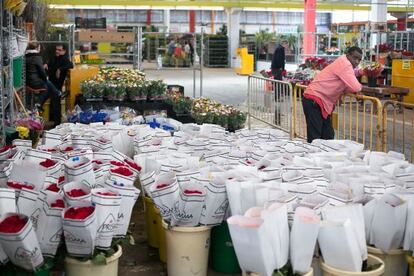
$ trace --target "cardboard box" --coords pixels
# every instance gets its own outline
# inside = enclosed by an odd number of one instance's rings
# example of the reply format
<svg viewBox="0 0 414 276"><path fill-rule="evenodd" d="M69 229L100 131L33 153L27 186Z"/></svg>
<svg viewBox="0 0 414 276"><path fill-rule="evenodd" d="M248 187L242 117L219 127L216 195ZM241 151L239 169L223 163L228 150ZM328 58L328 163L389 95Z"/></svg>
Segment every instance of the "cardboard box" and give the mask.
<svg viewBox="0 0 414 276"><path fill-rule="evenodd" d="M104 31L98 31L82 30L77 32L76 33L77 41L82 42L113 42L120 43L118 42L130 43L134 43L135 41L135 34L132 32L126 32Z"/></svg>

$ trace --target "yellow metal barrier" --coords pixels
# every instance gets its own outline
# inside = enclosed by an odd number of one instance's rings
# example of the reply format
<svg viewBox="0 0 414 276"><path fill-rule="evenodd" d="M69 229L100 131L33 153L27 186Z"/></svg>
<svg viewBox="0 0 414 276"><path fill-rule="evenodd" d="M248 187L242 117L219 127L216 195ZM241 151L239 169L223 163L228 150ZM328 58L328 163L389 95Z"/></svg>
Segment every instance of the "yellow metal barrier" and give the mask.
<svg viewBox="0 0 414 276"><path fill-rule="evenodd" d="M251 118L254 118L264 123L292 134L292 101L293 95L292 86L289 82L285 82L266 78L257 76L249 76L248 81L248 127L251 128Z"/></svg>
<svg viewBox="0 0 414 276"><path fill-rule="evenodd" d="M303 111L302 102L303 94L306 90L307 86L296 84L294 88L293 99L293 137L297 138L295 137L306 139L307 137L306 121L305 116Z"/></svg>
<svg viewBox="0 0 414 276"><path fill-rule="evenodd" d="M403 153L410 162L414 162L414 104L399 102L389 100L391 101L385 101L383 105L383 120L382 125L383 129L382 142L382 149L385 153L390 150Z"/></svg>
<svg viewBox="0 0 414 276"><path fill-rule="evenodd" d="M335 111L332 115L332 121L335 131L337 139L347 139L362 143L371 150L373 149L382 150L382 104L377 98L353 94L346 94L341 97ZM293 137L306 139L307 135L306 126L306 121L302 106L302 100L303 94L307 87L302 85L296 85L294 89L293 98Z"/></svg>
<svg viewBox="0 0 414 276"><path fill-rule="evenodd" d="M342 96L341 100L336 109L336 113L338 117L338 127L336 133L336 139L346 139L355 141L364 144L367 149L380 151L382 148L382 106L381 102L378 98L349 93Z"/></svg>

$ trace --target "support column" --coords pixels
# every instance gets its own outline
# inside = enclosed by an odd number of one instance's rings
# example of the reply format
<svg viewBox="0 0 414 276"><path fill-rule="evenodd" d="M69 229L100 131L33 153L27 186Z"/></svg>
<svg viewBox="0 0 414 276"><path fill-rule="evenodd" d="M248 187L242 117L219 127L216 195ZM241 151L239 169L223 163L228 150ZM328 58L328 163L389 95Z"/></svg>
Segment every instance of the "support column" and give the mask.
<svg viewBox="0 0 414 276"><path fill-rule="evenodd" d="M146 25L147 27L151 26L152 16L152 11L150 8L148 11L147 9L146 18Z"/></svg>
<svg viewBox="0 0 414 276"><path fill-rule="evenodd" d="M387 0L371 0L370 24L370 26L371 31L384 31L384 33L387 29ZM386 43L386 34L381 34L381 36L377 33L376 35L375 33L371 35L371 48L374 48L377 44L382 43Z"/></svg>
<svg viewBox="0 0 414 276"><path fill-rule="evenodd" d="M237 51L237 49L239 46L240 20L241 9L231 8L230 9L226 9L227 15L227 32L229 44L229 51L230 65L233 69L236 65Z"/></svg>
<svg viewBox="0 0 414 276"><path fill-rule="evenodd" d="M163 30L168 33L170 30L170 10L164 10L163 13L163 24L165 29Z"/></svg>
<svg viewBox="0 0 414 276"><path fill-rule="evenodd" d="M304 0L304 28L303 51L304 58L315 55L315 51L316 23L316 0Z"/></svg>
<svg viewBox="0 0 414 276"><path fill-rule="evenodd" d="M211 34L214 34L215 32L215 16L216 14L214 10L212 10L211 13Z"/></svg>
<svg viewBox="0 0 414 276"><path fill-rule="evenodd" d="M191 33L195 33L196 27L195 29L196 18L196 14L195 10L190 10L189 13L189 32Z"/></svg>

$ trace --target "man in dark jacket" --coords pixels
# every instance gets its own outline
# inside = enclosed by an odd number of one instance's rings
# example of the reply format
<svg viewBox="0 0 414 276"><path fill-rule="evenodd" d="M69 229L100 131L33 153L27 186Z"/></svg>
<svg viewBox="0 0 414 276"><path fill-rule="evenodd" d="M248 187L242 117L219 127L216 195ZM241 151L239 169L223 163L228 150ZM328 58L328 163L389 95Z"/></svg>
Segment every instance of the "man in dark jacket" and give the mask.
<svg viewBox="0 0 414 276"><path fill-rule="evenodd" d="M49 62L47 66L47 70L49 77L49 79L61 92L68 72L73 66L72 62L71 62L67 53L67 49L65 44L57 44L55 47L55 55ZM50 120L54 121L55 126L61 124L61 106L60 99L52 99L51 102L51 116Z"/></svg>
<svg viewBox="0 0 414 276"><path fill-rule="evenodd" d="M36 105L39 110L42 111L43 104L45 103L48 98L55 99L55 98L60 99L61 93L47 78L47 75L44 69L43 59L40 54L40 45L37 41L33 41L28 44L25 57L26 65L26 84L31 90L35 90L39 91L39 96ZM29 90L27 94L30 94Z"/></svg>
<svg viewBox="0 0 414 276"><path fill-rule="evenodd" d="M284 39L278 46L275 50L272 59L271 67L272 75L273 75L275 80L282 80L282 72L285 68L285 50L288 46L288 42Z"/></svg>
<svg viewBox="0 0 414 276"><path fill-rule="evenodd" d="M47 71L49 76L49 80L59 89L62 90L68 71L73 68L73 65L69 58L66 45L62 44L57 44L55 50L55 57L50 60L47 67Z"/></svg>

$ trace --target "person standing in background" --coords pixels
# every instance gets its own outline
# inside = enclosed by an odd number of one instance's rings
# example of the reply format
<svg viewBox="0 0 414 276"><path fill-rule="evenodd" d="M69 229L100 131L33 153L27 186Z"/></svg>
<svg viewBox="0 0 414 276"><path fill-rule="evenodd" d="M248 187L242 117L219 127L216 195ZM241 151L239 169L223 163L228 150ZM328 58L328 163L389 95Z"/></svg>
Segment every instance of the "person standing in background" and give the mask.
<svg viewBox="0 0 414 276"><path fill-rule="evenodd" d="M273 55L271 64L271 68L272 74L275 80L282 80L282 73L285 68L285 50L288 46L288 42L284 39L276 48Z"/></svg>
<svg viewBox="0 0 414 276"><path fill-rule="evenodd" d="M66 78L69 70L73 68L73 65L69 58L67 52L67 48L65 44L57 44L55 47L55 55L49 62L46 67L48 73L49 79L54 85L58 90L62 91L64 84ZM61 123L61 106L60 99L55 98L51 100L51 119L54 123L55 127ZM65 92L64 98L67 93Z"/></svg>

